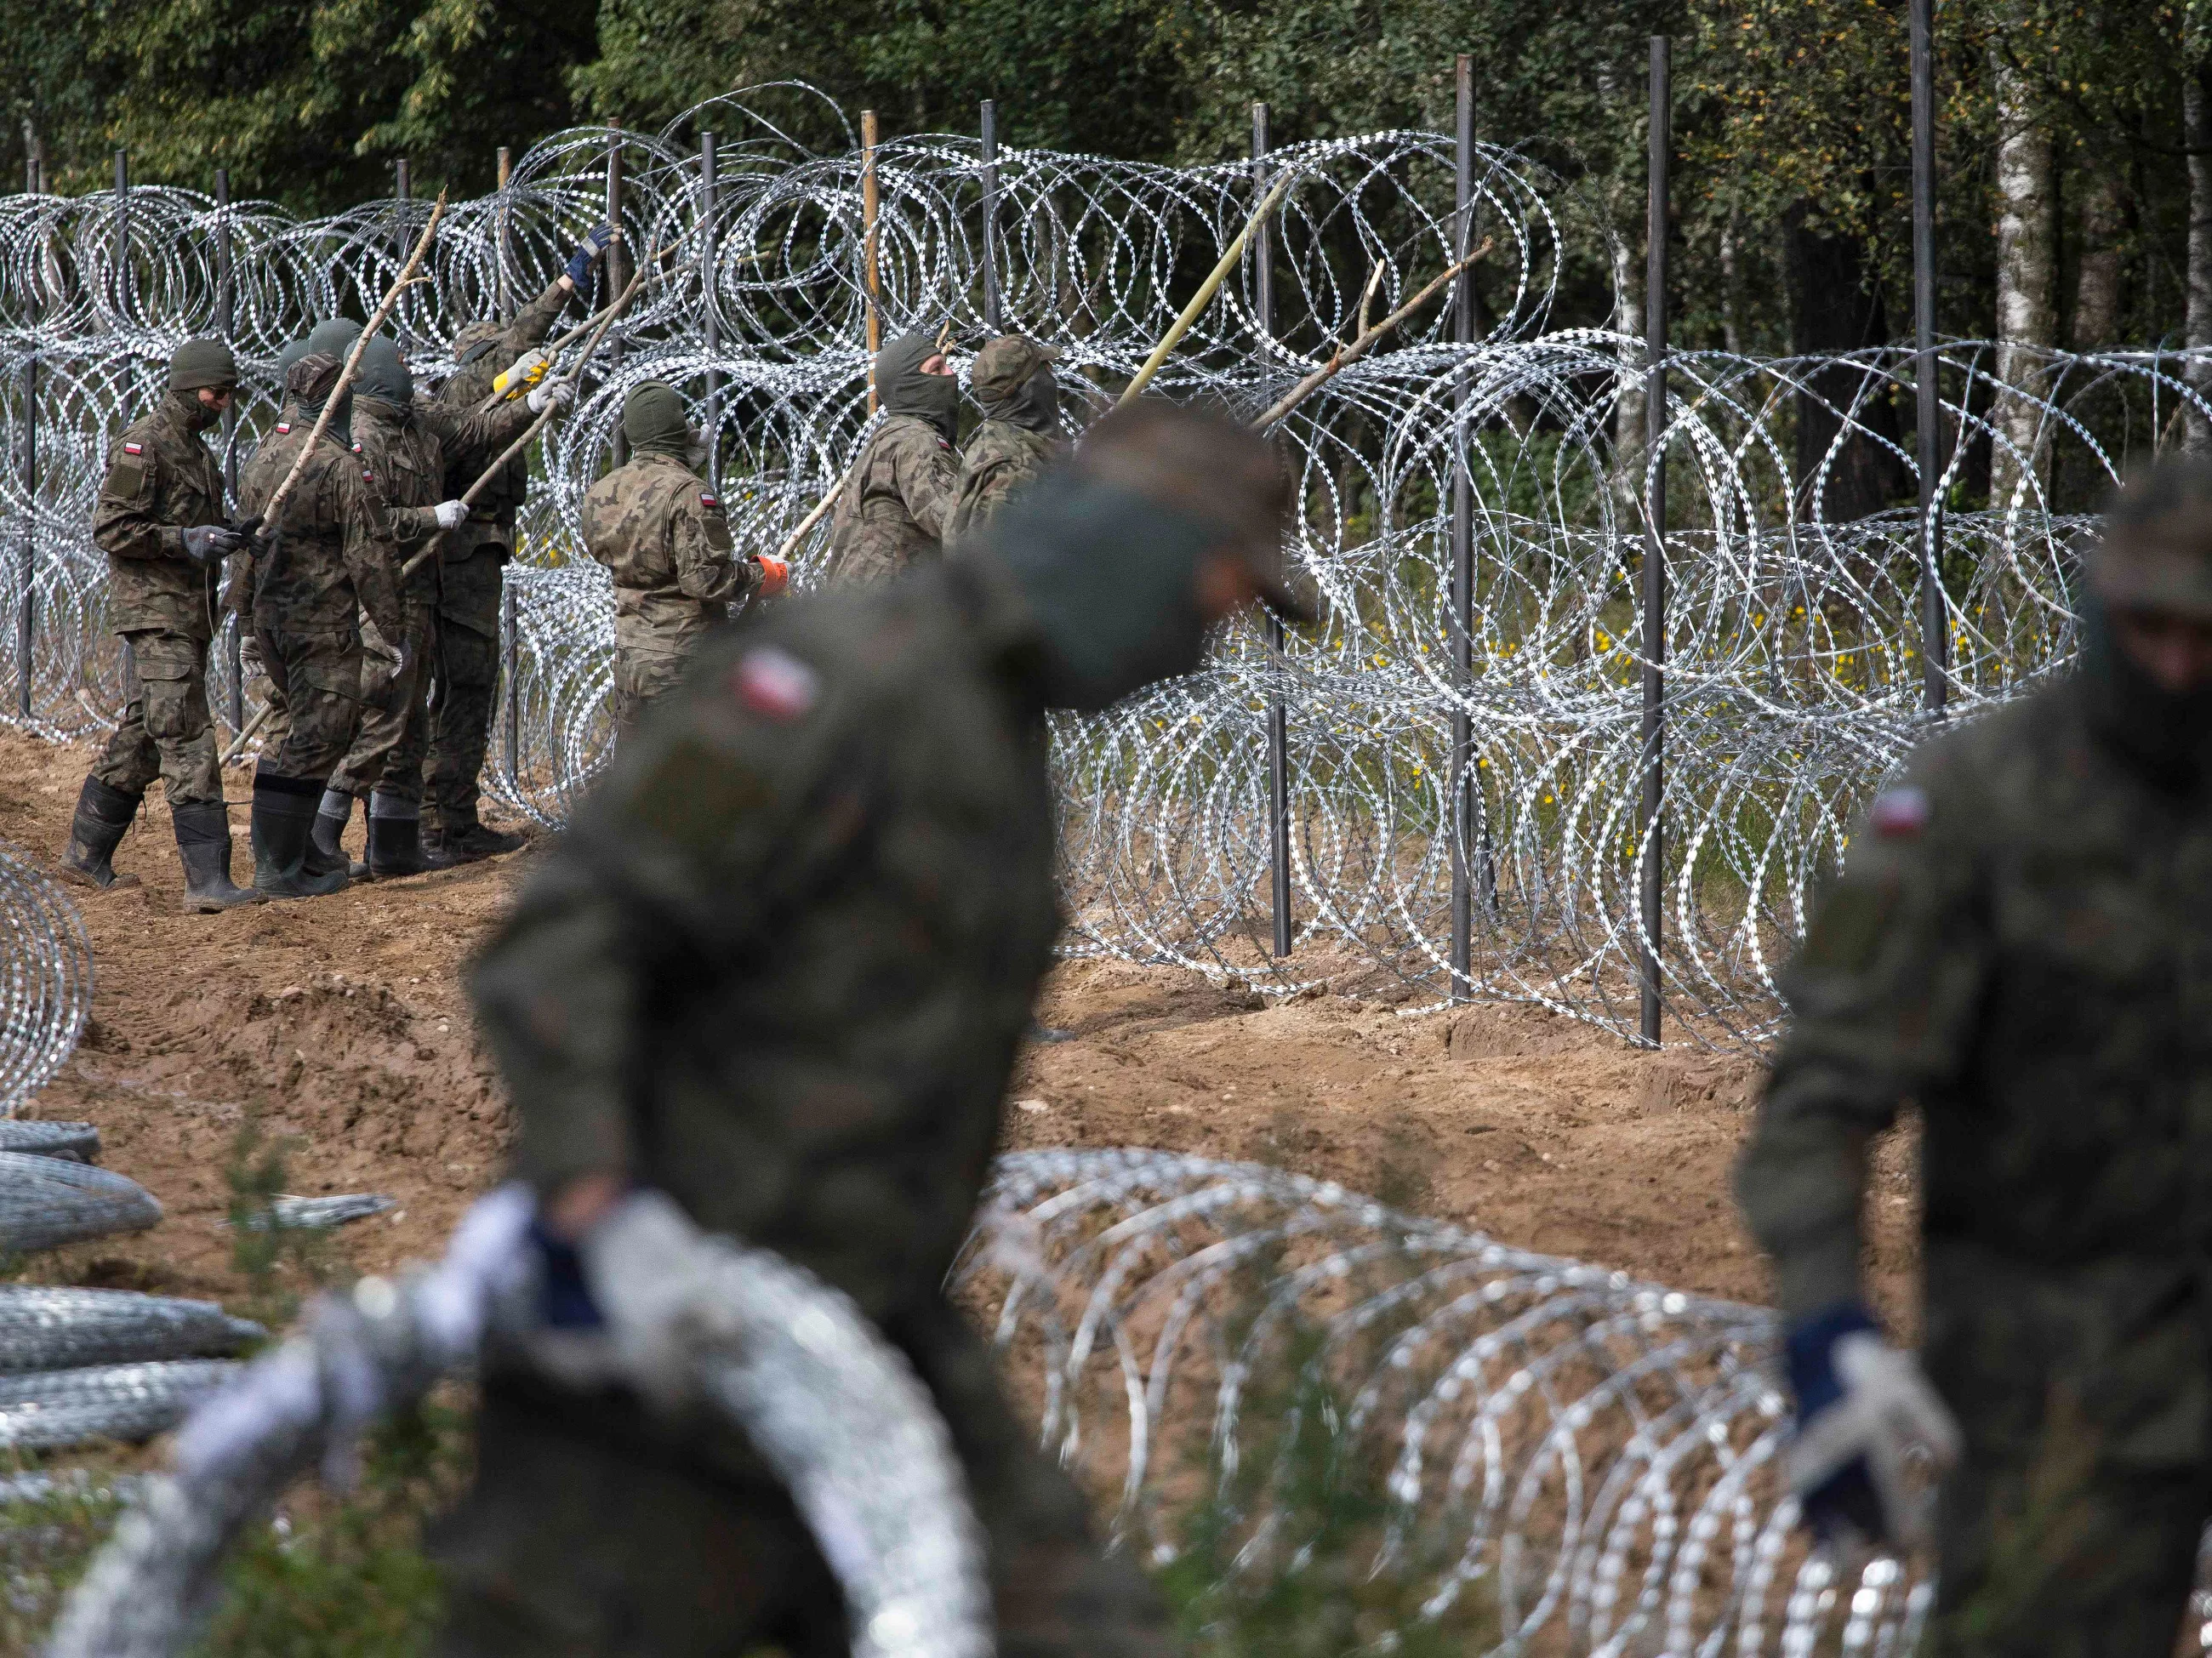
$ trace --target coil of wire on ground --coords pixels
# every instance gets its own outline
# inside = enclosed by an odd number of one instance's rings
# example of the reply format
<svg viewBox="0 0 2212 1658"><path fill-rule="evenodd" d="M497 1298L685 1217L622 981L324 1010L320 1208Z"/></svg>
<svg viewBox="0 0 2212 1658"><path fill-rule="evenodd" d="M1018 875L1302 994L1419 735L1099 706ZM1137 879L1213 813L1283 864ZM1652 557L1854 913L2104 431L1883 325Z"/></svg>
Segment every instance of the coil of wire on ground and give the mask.
<svg viewBox="0 0 2212 1658"><path fill-rule="evenodd" d="M1277 993L1317 981L1419 1003L1443 992L1455 861L1476 886L1474 988L1632 1031L1641 932L1640 567L1647 477L1663 457L1671 483L1662 963L1673 1031L1723 1046L1761 1044L1782 1011L1773 974L1802 932L1809 887L1840 855L1852 817L1923 730L1920 525L1911 449L1899 434L1917 360L1899 348L1800 360L1678 351L1662 438L1643 445L1641 341L1561 317L1563 272L1611 270L1611 232L1589 203L1524 153L1477 146L1480 326L1466 345L1441 304L1333 380L1277 428L1304 497L1291 554L1328 600L1328 622L1271 656L1256 625L1231 629L1206 672L1055 731L1070 950L1186 965ZM613 331L578 408L549 435L509 574L508 680L486 786L515 811L557 823L607 753L612 603L605 573L581 556L578 506L610 459L624 392L647 376L675 383L712 439L712 468L742 553L775 551L843 471L868 425L861 153L809 151L776 124L790 87L731 95L651 136L586 128L550 138L521 159L505 192L452 204L428 285L407 297L396 325L421 374L436 378L456 328L539 291L606 203L609 148L619 145L628 248L666 251L659 277ZM362 312L389 280L426 205L387 200L312 222L170 189L0 201L0 612L31 620L29 674L0 659L4 716L54 737L98 732L123 700L88 514L110 436L155 390L164 354L220 317L228 268L234 338L249 371L237 440L243 453L271 419L269 370L280 345L337 306ZM1952 343L1934 369L1953 442L1940 486L1950 713L1957 718L2034 686L2071 659L2074 540L2124 456L2152 451L2206 415L2185 355L2040 353ZM1261 189L1249 164L1176 169L1043 151L1000 154L996 283L1007 325L1052 342L1072 428L1106 406L1247 220ZM1157 389L1254 415L1361 325L1415 294L1455 256L1449 142L1396 131L1284 149L1267 164L1294 178L1273 227L1275 326L1259 316L1250 254L1169 360ZM981 338L983 171L974 140L939 135L883 143L873 154L882 325ZM1279 702L1287 724L1295 953L1270 957L1266 719ZM1465 634L1450 610L1452 480L1467 471L1474 616ZM686 133L718 131L720 173L711 206ZM798 549L800 584L820 575L826 525ZM1475 733L1463 786L1449 732L1462 713ZM218 709L230 713L228 639L215 645Z"/></svg>
<svg viewBox="0 0 2212 1658"><path fill-rule="evenodd" d="M0 1119L12 1116L21 1103L46 1084L73 1053L88 1013L93 987L90 951L82 918L59 886L6 844L0 841Z"/></svg>

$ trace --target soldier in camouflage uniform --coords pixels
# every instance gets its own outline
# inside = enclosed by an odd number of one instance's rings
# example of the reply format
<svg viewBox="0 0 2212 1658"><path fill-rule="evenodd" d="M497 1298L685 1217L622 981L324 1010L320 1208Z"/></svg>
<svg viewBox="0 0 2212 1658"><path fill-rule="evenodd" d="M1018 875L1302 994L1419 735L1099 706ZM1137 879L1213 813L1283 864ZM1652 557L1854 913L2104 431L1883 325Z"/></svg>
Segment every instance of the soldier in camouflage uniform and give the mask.
<svg viewBox="0 0 2212 1658"><path fill-rule="evenodd" d="M358 456L326 430L274 521L265 521L250 576L252 620L265 670L281 690L289 718L280 743L264 749L254 780L255 887L274 898L335 892L347 883L346 860L321 854L311 841L312 824L325 784L352 744L363 697L361 615L386 640L402 641L407 635L394 580L396 556L380 501ZM292 365L285 386L301 419L278 422L240 479L240 506L261 517L312 433L313 423L340 378L337 357L313 351Z"/></svg>
<svg viewBox="0 0 2212 1658"><path fill-rule="evenodd" d="M876 388L884 415L847 475L836 509L829 551L828 578L830 582L860 584L882 580L913 564L940 558L957 499L957 470L952 446L957 427L958 384L930 337L910 333L884 345L877 358Z"/></svg>
<svg viewBox="0 0 2212 1658"><path fill-rule="evenodd" d="M969 386L985 416L961 453L956 504L947 536L957 539L987 522L1014 492L1045 471L1066 447L1060 431L1058 388L1051 367L1058 354L1022 336L1005 336L989 341L975 357Z"/></svg>
<svg viewBox="0 0 2212 1658"><path fill-rule="evenodd" d="M441 867L513 852L525 842L521 835L493 830L479 822L480 778L497 701L503 568L513 556L517 517L529 487L527 457L517 455L497 482L478 497L465 523L443 537L438 665L427 767L422 843L430 866ZM468 324L454 337L459 371L439 390L438 403L464 415L475 410L511 369L514 396L532 380L530 360L573 296L588 282L617 231L601 224L576 246L562 275L504 326L489 321ZM475 449L457 446L447 456L447 493L462 495L505 447L488 446Z"/></svg>
<svg viewBox="0 0 2212 1658"><path fill-rule="evenodd" d="M672 688L707 631L755 592L771 597L783 590L788 572L780 559L736 557L724 509L688 460L698 444L678 394L664 383L647 380L627 393L621 418L633 459L591 487L580 513L586 550L613 575L617 603L612 713L621 730L631 727L647 707Z"/></svg>
<svg viewBox="0 0 2212 1658"><path fill-rule="evenodd" d="M2212 467L2170 461L2121 492L2087 562L2080 670L1923 747L1851 835L1846 868L1821 902L1785 986L1795 1013L1740 1172L1739 1193L1753 1230L1774 1258L1800 1418L1795 1478L1815 1524L1873 1533L1902 1531L1893 1473L1911 1442L1959 1458L1936 1509L1941 1585L1932 1645L1938 1654L2169 1655L2212 1506ZM1886 1348L1861 1300L1862 1207L1869 1143L1911 1100L1921 1111L1925 1390L1907 1357Z"/></svg>
<svg viewBox="0 0 2212 1658"><path fill-rule="evenodd" d="M167 393L155 409L126 428L114 445L94 514L94 543L109 557L111 613L128 652L133 685L124 718L85 780L60 868L66 877L102 889L118 882L110 859L155 776L161 777L185 872L186 910L210 913L257 898L231 882L231 840L205 684L205 660L217 617L217 587L222 557L243 542L227 525L222 474L201 434L221 419L239 379L231 352L220 340L194 338L178 348L168 366Z"/></svg>
<svg viewBox="0 0 2212 1658"><path fill-rule="evenodd" d="M1058 932L1046 708L1098 708L1152 679L1197 667L1210 624L1278 580L1285 489L1274 456L1242 428L1144 404L1103 421L1074 470L1038 483L959 561L931 562L897 581L749 611L703 641L685 678L617 757L470 977L480 1017L519 1110L519 1172L538 1189L548 1258L599 1297L556 1317L587 1330L599 1304L617 1339L639 1306L600 1272L633 1185L667 1193L698 1226L782 1253L848 1293L910 1358L948 1420L987 1533L1004 1658L1166 1654L1171 1643L1161 1604L1127 1559L1100 1555L1079 1494L1001 1400L989 1352L941 1292L993 1157L1014 1054ZM435 1540L451 1585L443 1658L558 1652L573 1658L689 1658L779 1645L795 1658L848 1653L837 1586L784 1491L727 1422L658 1413L625 1388L588 1388L497 1355L485 1363L476 1484Z"/></svg>
<svg viewBox="0 0 2212 1658"><path fill-rule="evenodd" d="M480 414L416 400L411 375L397 345L380 337L365 348L352 408L353 446L378 488L402 566L428 548L440 531L460 526L469 510L459 500L442 498L449 471L445 457L456 451L499 452L513 443L550 402L566 403L566 386L544 388ZM325 857L335 857L356 798L368 798L366 859L350 871L355 879L417 874L427 867L418 839L423 761L428 744L429 679L437 657L441 560L432 556L399 578L409 650L407 674L391 687L391 709L366 709L352 747L326 786L313 835Z"/></svg>

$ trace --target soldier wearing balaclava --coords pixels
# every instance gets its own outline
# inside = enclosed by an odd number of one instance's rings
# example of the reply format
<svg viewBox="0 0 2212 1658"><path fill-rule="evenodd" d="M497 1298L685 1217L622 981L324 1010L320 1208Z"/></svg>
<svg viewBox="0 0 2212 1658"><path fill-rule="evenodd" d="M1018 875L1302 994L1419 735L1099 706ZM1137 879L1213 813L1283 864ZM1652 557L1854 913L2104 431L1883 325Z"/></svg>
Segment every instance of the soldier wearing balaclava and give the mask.
<svg viewBox="0 0 2212 1658"><path fill-rule="evenodd" d="M957 500L957 465L952 444L957 434L960 387L929 335L911 332L891 340L877 354L876 386L884 416L849 471L838 501L830 546L829 578L832 583L866 583L884 580L915 563L940 558Z"/></svg>
<svg viewBox="0 0 2212 1658"><path fill-rule="evenodd" d="M1016 334L992 339L976 354L969 385L984 419L962 452L956 506L949 535L957 539L984 524L1022 487L1045 471L1067 447L1060 424L1058 386L1051 366L1058 352Z"/></svg>

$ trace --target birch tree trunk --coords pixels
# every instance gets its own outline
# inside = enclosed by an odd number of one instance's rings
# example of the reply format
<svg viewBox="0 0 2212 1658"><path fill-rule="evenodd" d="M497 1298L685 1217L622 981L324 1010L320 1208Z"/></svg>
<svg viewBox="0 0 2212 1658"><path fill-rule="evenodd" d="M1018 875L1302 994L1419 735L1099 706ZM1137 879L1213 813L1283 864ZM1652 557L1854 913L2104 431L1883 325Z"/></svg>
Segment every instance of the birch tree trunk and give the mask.
<svg viewBox="0 0 2212 1658"><path fill-rule="evenodd" d="M2190 184L2186 265L2185 343L2195 353L2212 353L2212 91L2208 91L2208 76L2212 76L2212 60L2192 66L2183 79L2183 113ZM2197 456L2212 453L2212 427L2192 408L2181 422L2184 450ZM2212 355L2193 357L2184 376L2198 394L2212 401Z"/></svg>
<svg viewBox="0 0 2212 1658"><path fill-rule="evenodd" d="M2021 506L2034 506L2047 442L2041 409L2025 394L2040 378L2037 348L2056 343L2057 277L2055 172L2051 137L2039 122L2023 76L1993 52L1992 77L1997 95L1998 142L1996 171L1998 207L1996 311L1998 343L1995 372L2001 386L1990 416L1995 434L1990 505L2002 510L2019 495Z"/></svg>

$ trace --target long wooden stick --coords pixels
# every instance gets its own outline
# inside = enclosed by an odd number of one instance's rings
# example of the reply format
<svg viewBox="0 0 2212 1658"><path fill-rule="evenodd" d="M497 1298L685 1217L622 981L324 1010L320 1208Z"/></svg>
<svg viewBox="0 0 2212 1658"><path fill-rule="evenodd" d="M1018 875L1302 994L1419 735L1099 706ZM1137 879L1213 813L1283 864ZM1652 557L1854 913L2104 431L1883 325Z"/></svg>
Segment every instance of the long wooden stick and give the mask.
<svg viewBox="0 0 2212 1658"><path fill-rule="evenodd" d="M1259 206L1196 294L1164 334L1119 400L1121 405L1133 401L1139 395L1214 296L1231 271L1237 266L1256 231L1299 175L1287 171Z"/></svg>
<svg viewBox="0 0 2212 1658"><path fill-rule="evenodd" d="M1280 421L1344 368L1364 357L1382 337L1395 329L1438 291L1488 253L1493 241L1486 239L1481 246L1435 279L1379 323L1363 331L1353 342L1336 351L1327 363L1307 375L1252 423L1255 429L1264 430Z"/></svg>
<svg viewBox="0 0 2212 1658"><path fill-rule="evenodd" d="M625 312L648 276L658 273L661 253L657 243L646 259L641 262L623 291L602 315L597 327L569 372L553 383L576 384L613 323ZM533 442L555 416L556 409L549 403L524 432L477 478L459 499L465 505L471 505L505 469L510 461ZM439 553L447 531L441 531L434 535L428 544L403 567L399 575L403 580Z"/></svg>
<svg viewBox="0 0 2212 1658"><path fill-rule="evenodd" d="M286 476L264 506L259 515L264 531L276 531L283 506L329 427L337 407L355 379L367 344L390 317L404 289L421 278L416 276L447 206L447 192L441 190L429 218L406 264L355 341L337 382L326 398L306 443L301 446Z"/></svg>
<svg viewBox="0 0 2212 1658"><path fill-rule="evenodd" d="M222 754L218 765L228 766L241 754L247 744L267 720L274 707L274 703L265 703L254 714L234 741Z"/></svg>

